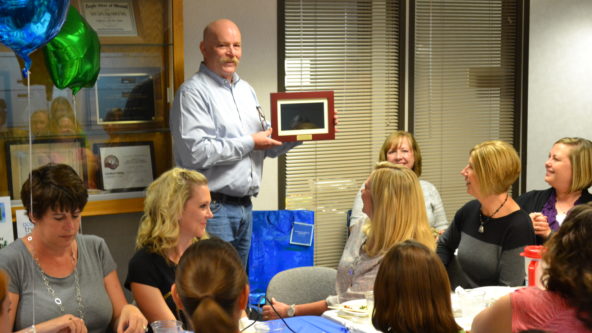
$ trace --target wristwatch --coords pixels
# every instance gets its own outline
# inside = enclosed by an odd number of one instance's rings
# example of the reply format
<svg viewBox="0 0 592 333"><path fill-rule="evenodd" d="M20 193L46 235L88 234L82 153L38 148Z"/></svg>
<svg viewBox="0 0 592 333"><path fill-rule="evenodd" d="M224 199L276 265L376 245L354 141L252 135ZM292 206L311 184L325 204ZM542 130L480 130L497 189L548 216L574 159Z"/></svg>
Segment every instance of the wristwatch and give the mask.
<svg viewBox="0 0 592 333"><path fill-rule="evenodd" d="M289 317L293 317L295 314L295 304L294 304L290 305L290 306L287 311L287 316Z"/></svg>

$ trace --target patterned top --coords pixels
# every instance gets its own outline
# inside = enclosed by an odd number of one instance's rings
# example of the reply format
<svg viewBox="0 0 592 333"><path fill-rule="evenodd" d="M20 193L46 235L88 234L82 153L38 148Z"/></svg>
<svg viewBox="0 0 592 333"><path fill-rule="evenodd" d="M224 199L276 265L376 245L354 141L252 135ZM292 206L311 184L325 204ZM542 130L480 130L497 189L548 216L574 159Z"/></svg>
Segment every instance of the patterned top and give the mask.
<svg viewBox="0 0 592 333"><path fill-rule="evenodd" d="M338 295L329 296L326 300L328 305L335 305L349 300L365 298L364 292L373 291L374 283L382 256L369 257L362 248L367 239L366 235L362 230L363 223L356 223L353 227L344 249L340 262L337 269L336 288Z"/></svg>

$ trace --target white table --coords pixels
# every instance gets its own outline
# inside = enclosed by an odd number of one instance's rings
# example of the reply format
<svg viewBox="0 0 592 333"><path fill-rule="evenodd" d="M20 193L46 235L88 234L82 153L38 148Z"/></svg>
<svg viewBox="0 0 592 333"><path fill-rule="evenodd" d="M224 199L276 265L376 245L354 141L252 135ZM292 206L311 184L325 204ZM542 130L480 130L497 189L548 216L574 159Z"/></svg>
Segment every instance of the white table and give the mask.
<svg viewBox="0 0 592 333"><path fill-rule="evenodd" d="M328 310L321 315L326 318L334 321L346 327L350 333L381 333L373 327L370 316L363 317L349 316L345 316L338 310ZM517 288L497 286L488 287L474 288L478 290L482 290L485 294L483 303L479 309L473 309L472 313L477 313L495 300L517 289ZM455 311L455 319L458 325L462 327L466 331L470 330L474 316L466 316L462 315L462 308L459 299L457 295L452 294L452 306ZM355 300L349 302L365 302L365 300Z"/></svg>

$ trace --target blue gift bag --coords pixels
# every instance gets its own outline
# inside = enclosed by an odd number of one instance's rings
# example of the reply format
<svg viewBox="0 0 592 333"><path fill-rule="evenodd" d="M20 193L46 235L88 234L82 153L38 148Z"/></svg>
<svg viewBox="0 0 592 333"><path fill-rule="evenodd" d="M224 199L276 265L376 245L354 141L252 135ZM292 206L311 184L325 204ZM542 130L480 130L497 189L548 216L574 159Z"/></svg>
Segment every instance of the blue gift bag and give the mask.
<svg viewBox="0 0 592 333"><path fill-rule="evenodd" d="M294 222L314 225L314 212L302 210L279 210L277 211L253 211L253 229L251 246L248 263L248 272L251 291L251 304L260 304L265 293L269 282L275 274L287 269L303 266L312 266L314 262L314 237L311 246L295 245L289 243Z"/></svg>

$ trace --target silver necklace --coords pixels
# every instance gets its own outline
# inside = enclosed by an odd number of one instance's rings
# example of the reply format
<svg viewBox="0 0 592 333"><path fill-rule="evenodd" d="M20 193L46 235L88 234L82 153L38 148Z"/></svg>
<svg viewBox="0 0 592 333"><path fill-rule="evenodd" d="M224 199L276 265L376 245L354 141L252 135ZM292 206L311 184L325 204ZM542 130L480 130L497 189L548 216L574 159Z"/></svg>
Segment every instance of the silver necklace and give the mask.
<svg viewBox="0 0 592 333"><path fill-rule="evenodd" d="M44 284L50 296L54 301L54 302L60 309L61 313L66 314L64 306L61 298L57 297L54 290L51 286L47 277L47 275L43 270L41 266L38 258L35 251L32 241L32 236L28 236L27 239L31 247L32 251L33 258L40 273ZM80 286L79 283L79 278L77 270L77 265L73 247L72 249L72 262L74 266L75 294L76 300L78 304L78 310L80 319L84 320L84 309L85 307L82 299Z"/></svg>
<svg viewBox="0 0 592 333"><path fill-rule="evenodd" d="M482 234L485 232L485 228L484 228L486 223L491 221L494 216L495 215L499 212L502 207L504 206L508 199L508 193L506 193L506 196L504 200L500 206L489 216L484 215L480 210L479 214L480 220L480 225L478 229L478 232Z"/></svg>

